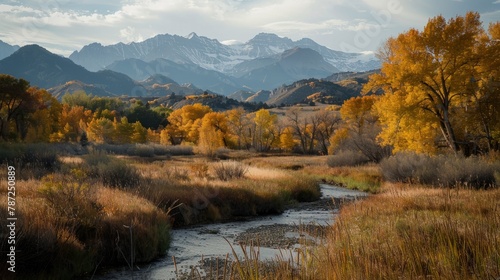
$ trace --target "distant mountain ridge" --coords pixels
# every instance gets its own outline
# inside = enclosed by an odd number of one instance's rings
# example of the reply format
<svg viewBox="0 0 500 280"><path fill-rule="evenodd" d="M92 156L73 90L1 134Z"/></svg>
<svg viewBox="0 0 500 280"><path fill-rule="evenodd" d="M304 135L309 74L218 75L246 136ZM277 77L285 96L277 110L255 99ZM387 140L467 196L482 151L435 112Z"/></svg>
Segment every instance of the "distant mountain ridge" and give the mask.
<svg viewBox="0 0 500 280"><path fill-rule="evenodd" d="M20 48L18 45L11 45L4 42L0 40L0 60L1 60L9 56L14 53L14 52Z"/></svg>
<svg viewBox="0 0 500 280"><path fill-rule="evenodd" d="M264 59L259 59L244 62L237 66L240 76L238 77L230 76L214 70L208 70L193 63L177 63L167 59L159 58L148 62L138 59L131 58L114 62L105 68L125 74L136 80L143 80L151 75L160 74L171 78L179 83L192 83L199 88L205 89L225 95L229 95L240 90L250 90L257 91L261 89L272 89L276 87L302 79L313 78L323 78L339 71L335 67L325 61L323 57L315 51L310 49L298 47Z"/></svg>
<svg viewBox="0 0 500 280"><path fill-rule="evenodd" d="M116 61L133 58L150 61L160 58L168 59L177 63L192 63L208 70L214 70L234 77L232 69L240 63L258 58L263 58L283 53L283 52L297 47L311 49L317 52L329 63L340 71L364 71L379 68L380 62L373 55L358 53L347 53L339 51L335 51L320 45L310 39L306 38L297 41L267 33L260 33L246 43L241 44L225 45L216 40L192 33L186 37L176 35L162 34L141 42L135 42L128 44L121 43L105 46L98 43L93 43L85 46L79 51L73 52L69 58L78 64L92 71L101 70Z"/></svg>
<svg viewBox="0 0 500 280"><path fill-rule="evenodd" d="M96 72L91 72L67 58L54 54L43 48L37 45L28 45L20 48L8 57L0 61L0 73L9 74L18 78L22 78L29 81L31 85L47 89L65 84L70 81L79 81L85 84L100 89L95 91L101 94L106 93L110 95L132 95L133 92L142 90L141 86L135 82L129 77L123 74L107 70Z"/></svg>

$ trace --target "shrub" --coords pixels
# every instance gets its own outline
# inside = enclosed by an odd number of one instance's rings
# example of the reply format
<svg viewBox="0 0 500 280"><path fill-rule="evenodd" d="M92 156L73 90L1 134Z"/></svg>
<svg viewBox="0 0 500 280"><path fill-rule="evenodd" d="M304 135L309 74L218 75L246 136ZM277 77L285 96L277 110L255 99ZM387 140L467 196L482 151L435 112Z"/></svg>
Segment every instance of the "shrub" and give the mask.
<svg viewBox="0 0 500 280"><path fill-rule="evenodd" d="M168 154L175 156L176 155L192 155L194 154L192 146L187 146L175 145L173 146L167 146L166 149L167 147Z"/></svg>
<svg viewBox="0 0 500 280"><path fill-rule="evenodd" d="M329 156L327 160L327 162L328 166L332 167L351 166L357 166L365 164L369 162L370 161L366 156L359 152L348 150L344 151L341 151L334 155Z"/></svg>
<svg viewBox="0 0 500 280"><path fill-rule="evenodd" d="M166 178L170 180L189 180L189 173L187 170L175 167L171 168L164 169L164 173Z"/></svg>
<svg viewBox="0 0 500 280"><path fill-rule="evenodd" d="M85 161L86 163L85 168L88 174L91 178L95 178L101 181L104 185L114 187L121 187L126 188L138 186L140 179L140 175L136 169L132 166L128 165L122 160L114 158L102 153L98 153L96 154L91 154L85 157Z"/></svg>
<svg viewBox="0 0 500 280"><path fill-rule="evenodd" d="M0 145L0 163L7 163L15 166L18 171L23 171L18 173L21 177L18 178L20 179L40 178L49 173L59 169L60 165L58 158L59 151L57 150L55 146L47 144L17 144L9 143L6 145L4 144Z"/></svg>
<svg viewBox="0 0 500 280"><path fill-rule="evenodd" d="M100 219L101 213L101 206L96 203L95 189L92 185L88 184L83 181L85 175L82 170L76 169L72 169L71 175L53 174L47 176L42 179L43 185L39 190L42 195L57 214L57 218L67 225L71 225L74 230L82 230L95 228Z"/></svg>
<svg viewBox="0 0 500 280"><path fill-rule="evenodd" d="M433 157L421 154L404 153L400 153L382 161L380 165L384 178L389 181L394 182L402 182L426 184L449 187L458 186L467 186L477 188L488 188L496 185L495 172L500 169L499 163L490 163L485 161L478 157L472 157L466 158L461 156L443 155Z"/></svg>
<svg viewBox="0 0 500 280"><path fill-rule="evenodd" d="M154 147L151 146L146 144L137 144L128 148L127 153L130 156L149 157L154 157L155 155L155 151Z"/></svg>
<svg viewBox="0 0 500 280"><path fill-rule="evenodd" d="M223 181L227 181L232 179L236 179L244 177L248 170L248 167L238 162L234 161L229 161L227 162L221 162L215 165L214 167L214 171L217 178Z"/></svg>
<svg viewBox="0 0 500 280"><path fill-rule="evenodd" d="M190 166L191 170L194 174L197 177L202 178L206 178L208 177L208 173L209 167L207 163L203 162L197 162L199 163L194 163L191 165Z"/></svg>

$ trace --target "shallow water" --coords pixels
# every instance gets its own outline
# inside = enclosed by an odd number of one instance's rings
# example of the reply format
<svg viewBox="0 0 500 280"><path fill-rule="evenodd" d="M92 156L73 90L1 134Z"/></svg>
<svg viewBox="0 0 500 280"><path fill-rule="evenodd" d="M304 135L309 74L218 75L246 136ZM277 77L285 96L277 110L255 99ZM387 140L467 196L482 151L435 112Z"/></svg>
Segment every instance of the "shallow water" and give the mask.
<svg viewBox="0 0 500 280"><path fill-rule="evenodd" d="M203 258L217 258L222 262L226 259L226 255L232 256L231 244L238 254L242 252L240 246L234 241L239 234L255 228L277 225L305 225L312 224L324 226L331 224L337 214L338 209L328 209L300 208L287 210L282 215L259 217L248 221L212 224L185 229L176 229L172 231L172 242L168 255L133 273L127 270L121 271L116 270L93 279L150 279L155 280L176 279L176 269L173 259L174 255L177 266L177 273L190 272L192 268L199 266L199 261ZM367 196L366 193L328 185L321 184L322 198L350 198ZM260 260L273 259L280 254L286 258L290 254L289 250L284 250L260 247ZM286 237L297 237L298 232L285 232ZM196 268L202 277L205 273L201 268Z"/></svg>

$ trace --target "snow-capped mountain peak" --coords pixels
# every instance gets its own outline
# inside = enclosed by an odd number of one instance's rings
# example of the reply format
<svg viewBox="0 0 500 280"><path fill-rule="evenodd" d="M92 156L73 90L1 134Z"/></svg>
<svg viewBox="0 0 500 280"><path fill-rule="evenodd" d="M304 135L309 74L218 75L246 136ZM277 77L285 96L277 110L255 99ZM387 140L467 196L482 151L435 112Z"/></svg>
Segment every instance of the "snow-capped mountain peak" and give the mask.
<svg viewBox="0 0 500 280"><path fill-rule="evenodd" d="M346 53L332 50L318 44L310 39L306 38L296 41L270 33L260 33L245 43L229 42L222 43L217 40L198 35L193 32L185 37L167 34L159 35L141 42L136 42L128 44L119 43L114 45L104 46L98 43L93 43L84 47L80 51L76 51L68 58L92 71L101 70L116 61L132 58L149 61L161 58L180 63L194 64L208 70L214 70L232 76L234 67L241 63L257 59L267 58L281 54L286 51L297 47L310 49L320 54L324 60L340 71L365 71L379 67L379 62L375 57L361 53Z"/></svg>

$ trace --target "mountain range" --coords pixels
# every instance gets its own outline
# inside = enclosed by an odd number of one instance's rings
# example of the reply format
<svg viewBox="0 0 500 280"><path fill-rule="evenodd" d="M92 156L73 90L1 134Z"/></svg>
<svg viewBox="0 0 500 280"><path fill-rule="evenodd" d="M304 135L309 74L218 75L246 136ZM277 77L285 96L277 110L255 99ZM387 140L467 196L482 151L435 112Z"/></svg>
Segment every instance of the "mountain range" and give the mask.
<svg viewBox="0 0 500 280"><path fill-rule="evenodd" d="M123 73L137 80L144 79L155 74L161 74L172 78L179 83L190 83L201 88L227 95L242 89L257 91L262 89L271 90L275 87L301 79L314 78L323 78L336 72L349 71L364 71L380 68L380 62L373 54L357 53L348 53L332 50L318 44L312 40L305 38L297 41L267 33L260 33L246 43L227 45L215 40L192 33L186 37L176 35L162 34L141 42L135 42L128 44L121 43L105 46L98 43L93 43L85 46L79 51L73 52L68 58L92 71L107 69Z"/></svg>
<svg viewBox="0 0 500 280"><path fill-rule="evenodd" d="M32 85L49 89L55 95L60 96L66 92L82 90L95 95L162 96L173 93L184 95L199 94L205 92L229 95L238 100L257 103L264 102L271 104L289 104L289 99L304 101L307 96L314 94L320 97L335 87L331 85L323 85L324 81L334 82L348 74L341 72L351 68L355 72L379 67L380 62L370 55L347 53L331 50L308 39L295 41L272 34L261 33L246 43L231 45L225 45L216 40L200 36L193 33L186 37L174 35L160 35L142 42L105 46L95 43L84 47L67 58L52 53L37 45L28 45L23 47L11 46L0 41L0 57L7 56L0 61L0 73L5 73L28 80ZM318 87L289 94L290 90L286 84L298 87L297 81L312 79L319 79L325 89L317 91ZM281 94L289 96L283 99L277 96Z"/></svg>
<svg viewBox="0 0 500 280"><path fill-rule="evenodd" d="M150 61L160 58L168 59L177 63L192 63L208 70L213 70L233 76L233 68L240 63L256 59L270 57L297 47L310 49L316 51L329 63L342 71L364 71L379 68L379 62L372 54L354 53L347 53L339 51L335 51L320 45L310 39L306 38L296 41L268 33L260 33L246 43L227 45L221 43L216 39L211 39L203 36L199 36L194 32L185 37L176 35L162 34L141 42L133 42L129 44L120 43L103 47L100 43L93 43L85 46L79 51L73 52L68 58L92 71L102 70L115 61L132 58Z"/></svg>

